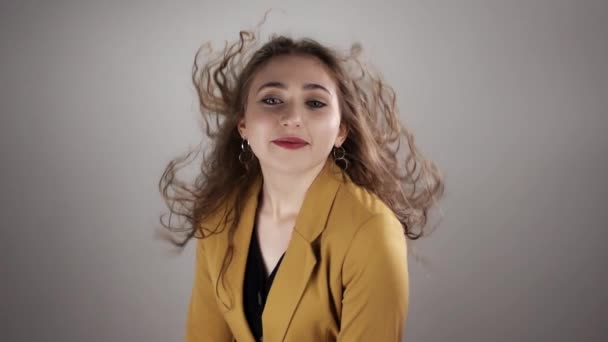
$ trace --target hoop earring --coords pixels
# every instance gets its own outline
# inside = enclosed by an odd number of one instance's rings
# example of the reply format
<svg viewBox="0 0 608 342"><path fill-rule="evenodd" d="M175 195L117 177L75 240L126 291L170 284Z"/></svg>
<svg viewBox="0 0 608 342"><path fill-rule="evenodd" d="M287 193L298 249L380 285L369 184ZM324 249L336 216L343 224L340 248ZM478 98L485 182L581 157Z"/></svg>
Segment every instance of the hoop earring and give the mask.
<svg viewBox="0 0 608 342"><path fill-rule="evenodd" d="M244 165L245 169L248 170L249 164L253 158L254 156L249 144L248 140L244 138L241 143L241 152L239 153L238 158L239 162ZM246 147L245 145L246 142Z"/></svg>
<svg viewBox="0 0 608 342"><path fill-rule="evenodd" d="M333 148L332 153L334 161L345 171L348 167L349 166L349 162L346 158L346 152L344 148L340 146ZM343 163L343 166L339 165Z"/></svg>

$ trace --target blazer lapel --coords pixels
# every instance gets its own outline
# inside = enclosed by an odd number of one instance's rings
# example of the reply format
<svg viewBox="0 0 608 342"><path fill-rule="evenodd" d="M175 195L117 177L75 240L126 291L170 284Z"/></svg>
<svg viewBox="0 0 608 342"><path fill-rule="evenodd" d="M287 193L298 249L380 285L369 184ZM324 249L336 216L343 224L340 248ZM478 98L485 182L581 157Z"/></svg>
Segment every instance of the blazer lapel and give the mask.
<svg viewBox="0 0 608 342"><path fill-rule="evenodd" d="M250 329L244 312L243 299L244 278L250 241L257 209L259 192L263 181L259 177L251 187L251 189L247 196L246 202L241 215L241 219L235 231L233 255L232 263L226 270L226 289L221 285L218 287L220 298L227 303L232 303L231 309L227 310L224 314L229 325L235 337L238 341L251 342L255 341Z"/></svg>
<svg viewBox="0 0 608 342"><path fill-rule="evenodd" d="M309 188L297 218L294 230L283 260L277 272L266 303L262 318L264 337L266 341L282 341L285 335L293 315L317 262L317 258L311 244L324 230L328 216L341 181L342 172L329 158L324 167ZM238 272L243 273L245 267L239 267ZM242 277L239 277L239 284L242 284ZM246 251L246 247L240 250Z"/></svg>
<svg viewBox="0 0 608 342"><path fill-rule="evenodd" d="M328 159L324 167L308 189L297 219L286 253L277 272L266 303L262 318L264 337L266 341L282 341L300 299L317 262L315 254L311 244L322 232L341 181L340 177L345 176L332 160ZM247 198L234 238L233 259L225 274L226 289L220 284L218 291L220 299L226 303L232 303L231 308L224 311L225 318L238 342L255 342L244 313L243 298L244 278L250 242L258 204L258 197L262 184L261 176L253 184ZM217 263L221 264L221 256Z"/></svg>

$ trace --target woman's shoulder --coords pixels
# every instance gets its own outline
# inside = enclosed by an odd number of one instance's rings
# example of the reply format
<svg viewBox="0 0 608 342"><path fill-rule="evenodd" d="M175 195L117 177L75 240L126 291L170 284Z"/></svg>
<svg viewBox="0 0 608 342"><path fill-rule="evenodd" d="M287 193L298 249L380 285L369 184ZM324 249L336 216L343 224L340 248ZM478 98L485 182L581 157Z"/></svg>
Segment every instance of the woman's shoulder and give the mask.
<svg viewBox="0 0 608 342"><path fill-rule="evenodd" d="M203 237L199 239L202 244L207 245L221 243L225 242L228 234L229 228L233 221L234 213L230 211L231 205L227 203L222 203L213 210L209 212L202 218L198 221L197 226L198 232L197 236Z"/></svg>
<svg viewBox="0 0 608 342"><path fill-rule="evenodd" d="M344 260L349 251L365 254L369 252L381 250L402 252L406 243L402 225L392 210L376 195L362 186L349 182L344 182L337 193L324 231L323 243L326 249L331 250L334 256L341 256L336 259Z"/></svg>
<svg viewBox="0 0 608 342"><path fill-rule="evenodd" d="M332 214L339 222L348 223L342 227L348 226L355 230L373 218L382 218L386 222L401 229L401 226L393 211L375 194L364 187L356 184L351 181L344 182L336 195L335 201L332 210Z"/></svg>

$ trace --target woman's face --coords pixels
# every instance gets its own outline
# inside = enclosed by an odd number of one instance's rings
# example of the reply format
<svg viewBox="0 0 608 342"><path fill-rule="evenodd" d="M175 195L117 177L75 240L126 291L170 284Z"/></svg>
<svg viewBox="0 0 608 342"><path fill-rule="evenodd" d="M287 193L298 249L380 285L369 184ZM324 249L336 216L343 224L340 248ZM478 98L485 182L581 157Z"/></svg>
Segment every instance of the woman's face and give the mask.
<svg viewBox="0 0 608 342"><path fill-rule="evenodd" d="M332 148L342 144L346 136L346 130L341 123L338 96L335 83L329 74L325 65L320 60L311 56L292 55L275 57L256 73L249 88L244 117L239 123L238 128L242 137L248 140L252 150L259 160L262 168L287 173L295 173L309 170L325 162Z"/></svg>

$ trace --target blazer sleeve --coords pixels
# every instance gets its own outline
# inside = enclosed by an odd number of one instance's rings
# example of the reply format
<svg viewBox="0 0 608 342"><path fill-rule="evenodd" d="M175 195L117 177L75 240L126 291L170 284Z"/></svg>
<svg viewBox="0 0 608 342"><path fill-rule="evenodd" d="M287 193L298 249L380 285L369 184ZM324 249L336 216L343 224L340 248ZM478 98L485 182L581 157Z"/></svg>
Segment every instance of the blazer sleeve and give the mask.
<svg viewBox="0 0 608 342"><path fill-rule="evenodd" d="M207 261L205 257L202 240L198 239L196 244L195 275L188 311L187 318L185 338L185 342L199 342L208 341L229 342L233 341L233 336L219 309L214 293L214 285L209 275Z"/></svg>
<svg viewBox="0 0 608 342"><path fill-rule="evenodd" d="M379 341L386 342L401 341L403 337L409 301L409 286L406 239L401 225L397 218L388 214L377 214L369 219L358 229L346 253L342 271L343 296L340 329L338 336L338 341Z"/></svg>

